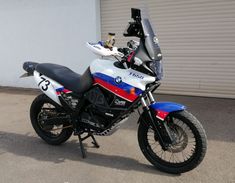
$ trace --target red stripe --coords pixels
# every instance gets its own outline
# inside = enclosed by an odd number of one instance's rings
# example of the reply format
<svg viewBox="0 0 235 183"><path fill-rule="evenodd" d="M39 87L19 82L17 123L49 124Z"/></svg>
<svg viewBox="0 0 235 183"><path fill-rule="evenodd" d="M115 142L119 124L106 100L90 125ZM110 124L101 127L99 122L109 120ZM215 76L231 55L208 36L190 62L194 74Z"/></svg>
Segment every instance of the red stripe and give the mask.
<svg viewBox="0 0 235 183"><path fill-rule="evenodd" d="M95 80L95 83L97 83L107 89L123 98L128 100L132 102L139 96L132 94L131 94L119 88L104 81L98 78L93 79Z"/></svg>
<svg viewBox="0 0 235 183"><path fill-rule="evenodd" d="M130 62L132 58L135 53L133 50L129 55L127 59L128 62Z"/></svg>
<svg viewBox="0 0 235 183"><path fill-rule="evenodd" d="M66 93L70 93L71 91L67 89L64 89L63 92Z"/></svg>
<svg viewBox="0 0 235 183"><path fill-rule="evenodd" d="M61 94L61 92L65 93L69 93L73 92L67 89L63 89L62 91L56 91L56 94L59 95Z"/></svg>
<svg viewBox="0 0 235 183"><path fill-rule="evenodd" d="M169 113L170 112L160 111L162 110L157 110L156 113L156 117L157 117L162 120L166 120L165 119Z"/></svg>

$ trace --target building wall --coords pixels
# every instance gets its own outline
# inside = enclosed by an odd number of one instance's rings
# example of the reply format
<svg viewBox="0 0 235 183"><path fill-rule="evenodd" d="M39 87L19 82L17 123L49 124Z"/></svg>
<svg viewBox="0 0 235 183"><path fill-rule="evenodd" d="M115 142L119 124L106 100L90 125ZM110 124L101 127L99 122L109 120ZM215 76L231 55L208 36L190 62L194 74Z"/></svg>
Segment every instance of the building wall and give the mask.
<svg viewBox="0 0 235 183"><path fill-rule="evenodd" d="M200 96L235 98L235 45L235 0L177 0L112 0L101 0L101 21L102 39L107 39L107 32L116 32L116 44L119 46L126 46L126 41L134 38L125 38L122 34L130 17L130 11L131 7L141 8L145 16L149 16L159 40L163 55L164 73L164 77L162 84L157 92L173 94L193 95Z"/></svg>
<svg viewBox="0 0 235 183"><path fill-rule="evenodd" d="M83 73L95 57L85 46L85 41L96 41L100 39L100 4L99 0L68 0L52 0L48 1L36 0L8 0L10 1L0 0L0 86L34 87L36 87L32 77L30 78L20 79L19 76L23 74L22 63L25 61L50 62L64 65L79 73Z"/></svg>

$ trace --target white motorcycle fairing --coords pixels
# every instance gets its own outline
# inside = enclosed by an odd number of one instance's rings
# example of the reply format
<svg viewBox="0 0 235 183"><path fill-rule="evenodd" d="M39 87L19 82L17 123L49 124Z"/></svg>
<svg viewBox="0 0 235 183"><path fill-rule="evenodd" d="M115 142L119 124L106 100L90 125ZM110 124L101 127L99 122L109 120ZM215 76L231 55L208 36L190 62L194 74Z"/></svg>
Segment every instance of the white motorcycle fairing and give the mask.
<svg viewBox="0 0 235 183"><path fill-rule="evenodd" d="M116 56L123 57L124 55L124 54L118 51L117 48L118 47L113 47L111 51L110 49L104 47L98 43L91 43L87 42L86 44L87 48L88 48L95 54L99 56Z"/></svg>
<svg viewBox="0 0 235 183"><path fill-rule="evenodd" d="M67 93L71 93L71 91L64 88L62 85L55 81L50 78L46 77L48 76L43 75L36 71L35 70L33 74L36 82L41 91L47 95L50 98L58 104L61 105L58 95L59 97L61 92Z"/></svg>
<svg viewBox="0 0 235 183"><path fill-rule="evenodd" d="M122 69L115 66L114 63L116 61L110 60L100 59L96 59L91 63L90 68L90 70L94 80L94 84L98 84L116 95L130 102L132 102L146 89L146 85L155 81L155 77L150 76L132 69L130 68L126 69Z"/></svg>

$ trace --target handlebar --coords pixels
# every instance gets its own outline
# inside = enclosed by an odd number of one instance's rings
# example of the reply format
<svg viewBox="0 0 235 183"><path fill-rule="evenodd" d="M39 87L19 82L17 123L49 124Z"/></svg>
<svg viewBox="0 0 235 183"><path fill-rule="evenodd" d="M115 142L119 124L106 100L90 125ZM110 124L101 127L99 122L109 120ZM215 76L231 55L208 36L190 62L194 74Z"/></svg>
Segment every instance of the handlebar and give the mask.
<svg viewBox="0 0 235 183"><path fill-rule="evenodd" d="M132 56L134 52L138 47L139 46L139 42L132 40L131 40L127 42L127 47L121 48L113 47L107 47L104 41L100 41L97 43L91 43L87 42L87 47L94 53L101 56L112 56L116 58L116 59L122 63L125 68L129 68L130 64L130 59Z"/></svg>

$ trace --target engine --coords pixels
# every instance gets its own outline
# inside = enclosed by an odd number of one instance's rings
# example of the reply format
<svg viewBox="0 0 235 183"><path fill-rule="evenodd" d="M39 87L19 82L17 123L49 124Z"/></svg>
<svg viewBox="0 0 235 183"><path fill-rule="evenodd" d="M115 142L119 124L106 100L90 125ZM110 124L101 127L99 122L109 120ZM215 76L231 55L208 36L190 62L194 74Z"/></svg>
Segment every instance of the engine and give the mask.
<svg viewBox="0 0 235 183"><path fill-rule="evenodd" d="M82 111L81 118L81 122L85 123L86 125L90 126L90 128L97 130L101 130L106 128L110 123L110 121L113 119L110 119L106 116L102 115L102 111L96 108L91 104L92 105L87 106L87 107L83 113Z"/></svg>
<svg viewBox="0 0 235 183"><path fill-rule="evenodd" d="M120 99L112 93L97 86L94 86L91 90L83 96L87 99L87 103L83 106L86 106L82 112L80 121L91 128L97 131L102 131L113 128L113 123L119 116L120 120L124 118L120 117L120 116L126 109L127 111L127 107L126 105L128 102L122 99Z"/></svg>

